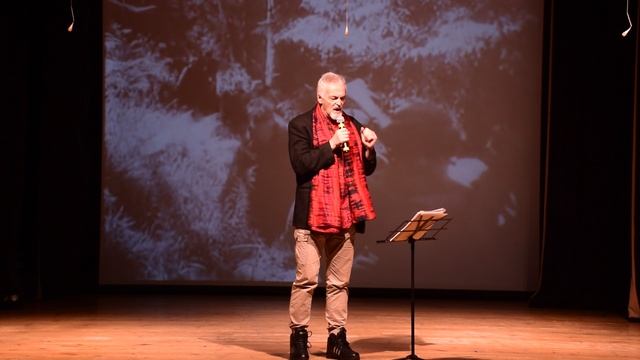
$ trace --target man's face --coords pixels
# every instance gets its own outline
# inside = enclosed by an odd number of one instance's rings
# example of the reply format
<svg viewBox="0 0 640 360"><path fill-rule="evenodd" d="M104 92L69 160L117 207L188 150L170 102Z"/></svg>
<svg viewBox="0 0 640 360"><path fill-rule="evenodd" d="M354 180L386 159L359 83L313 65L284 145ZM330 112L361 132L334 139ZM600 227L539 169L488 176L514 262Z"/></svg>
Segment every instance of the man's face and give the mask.
<svg viewBox="0 0 640 360"><path fill-rule="evenodd" d="M346 98L346 86L341 82L337 82L335 83L328 83L321 87L318 92L318 102L321 106L322 109L330 118L335 119L341 115Z"/></svg>

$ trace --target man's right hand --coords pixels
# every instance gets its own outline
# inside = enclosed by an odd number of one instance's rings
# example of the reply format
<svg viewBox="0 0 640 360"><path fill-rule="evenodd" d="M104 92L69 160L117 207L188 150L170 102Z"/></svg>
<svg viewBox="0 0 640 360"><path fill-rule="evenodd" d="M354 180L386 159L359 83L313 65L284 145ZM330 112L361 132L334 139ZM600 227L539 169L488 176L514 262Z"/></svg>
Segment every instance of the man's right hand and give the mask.
<svg viewBox="0 0 640 360"><path fill-rule="evenodd" d="M349 138L349 132L346 128L342 128L337 130L329 141L331 148L331 149L335 149L335 147L341 144L348 142Z"/></svg>

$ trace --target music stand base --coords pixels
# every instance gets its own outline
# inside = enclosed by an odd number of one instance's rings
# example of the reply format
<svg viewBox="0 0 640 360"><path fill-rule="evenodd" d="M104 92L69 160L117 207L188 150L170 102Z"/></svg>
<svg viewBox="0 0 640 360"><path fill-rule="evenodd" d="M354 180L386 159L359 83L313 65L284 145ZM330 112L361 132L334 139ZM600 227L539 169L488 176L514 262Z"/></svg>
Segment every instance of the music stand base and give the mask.
<svg viewBox="0 0 640 360"><path fill-rule="evenodd" d="M423 359L419 357L419 356L415 354L410 354L412 355L408 355L403 359L414 360L423 360Z"/></svg>

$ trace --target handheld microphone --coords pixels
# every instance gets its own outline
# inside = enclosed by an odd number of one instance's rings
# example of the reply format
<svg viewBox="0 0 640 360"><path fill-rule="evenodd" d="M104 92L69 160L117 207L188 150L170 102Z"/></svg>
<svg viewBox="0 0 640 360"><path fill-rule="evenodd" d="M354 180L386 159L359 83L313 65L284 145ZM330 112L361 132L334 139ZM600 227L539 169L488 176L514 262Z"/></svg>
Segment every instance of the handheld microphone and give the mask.
<svg viewBox="0 0 640 360"><path fill-rule="evenodd" d="M344 121L345 123L345 120L342 114L335 119L338 124L338 128L341 129L345 128ZM347 152L351 149L349 149L348 142L345 142L342 144L342 148L343 152Z"/></svg>

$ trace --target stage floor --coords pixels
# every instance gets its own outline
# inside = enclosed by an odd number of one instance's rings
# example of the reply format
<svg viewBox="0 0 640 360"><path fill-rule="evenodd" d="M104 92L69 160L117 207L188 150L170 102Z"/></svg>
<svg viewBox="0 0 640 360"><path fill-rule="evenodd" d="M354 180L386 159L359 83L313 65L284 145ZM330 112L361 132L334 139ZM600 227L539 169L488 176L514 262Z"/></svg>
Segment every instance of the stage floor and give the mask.
<svg viewBox="0 0 640 360"><path fill-rule="evenodd" d="M164 295L108 295L51 301L45 303L24 305L21 309L0 310L0 359L172 359L288 359L288 300L286 296ZM640 359L640 323L631 323L620 314L589 311L536 309L529 308L525 301L423 300L416 301L416 354L424 359ZM360 352L362 359L400 359L410 354L410 304L408 300L396 298L360 298L352 296L348 333L353 348ZM314 305L310 339L312 359L324 359L326 336L322 299L316 299Z"/></svg>

